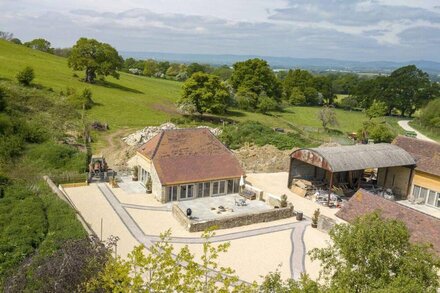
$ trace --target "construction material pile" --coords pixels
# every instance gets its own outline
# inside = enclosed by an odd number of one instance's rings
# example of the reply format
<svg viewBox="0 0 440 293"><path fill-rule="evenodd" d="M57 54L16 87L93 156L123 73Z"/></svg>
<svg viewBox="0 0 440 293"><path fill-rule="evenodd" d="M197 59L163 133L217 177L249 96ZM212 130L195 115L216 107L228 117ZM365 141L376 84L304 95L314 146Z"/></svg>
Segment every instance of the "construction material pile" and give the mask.
<svg viewBox="0 0 440 293"><path fill-rule="evenodd" d="M293 150L279 150L274 146L270 145L266 145L261 147L253 145L248 145L234 151L235 155L236 155L245 171L253 173L258 172L268 173L273 172L287 172L289 168L290 161L289 156Z"/></svg>
<svg viewBox="0 0 440 293"><path fill-rule="evenodd" d="M166 130L181 129L172 123L165 123L159 126L149 126L145 128L127 136L122 138L123 141L130 146L139 146L145 143L153 137L161 132L161 131ZM216 136L221 135L221 129L217 128L213 128L206 126L199 126L196 128L207 128Z"/></svg>

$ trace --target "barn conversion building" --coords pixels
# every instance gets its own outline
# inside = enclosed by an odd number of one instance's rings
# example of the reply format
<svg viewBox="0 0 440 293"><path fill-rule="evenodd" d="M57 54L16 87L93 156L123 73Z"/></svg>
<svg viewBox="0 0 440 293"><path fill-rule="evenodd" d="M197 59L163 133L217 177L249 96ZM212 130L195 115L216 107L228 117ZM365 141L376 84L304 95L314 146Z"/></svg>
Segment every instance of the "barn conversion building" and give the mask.
<svg viewBox="0 0 440 293"><path fill-rule="evenodd" d="M402 136L398 136L394 141L393 144L405 150L415 158L417 164L415 170L408 198L411 201L421 204L440 209L440 144L432 142Z"/></svg>
<svg viewBox="0 0 440 293"><path fill-rule="evenodd" d="M411 182L416 163L414 159L408 152L396 145L388 144L381 144L355 145L350 146L324 147L300 149L293 152L290 157L290 167L288 181L289 188L291 188L295 180L300 179L305 179L311 182L322 182L316 185L327 186L330 202L330 195L334 189L341 187L351 195L357 190L362 187L374 190L380 187L381 192L391 188L393 194L401 198L405 198L409 191L411 186ZM370 180L366 180L365 171L370 172Z"/></svg>
<svg viewBox="0 0 440 293"><path fill-rule="evenodd" d="M234 154L224 145L206 128L191 128L183 129L165 130L148 141L138 149L135 157L131 161L131 165L138 166L139 178L142 184L151 177L152 183L152 192L156 199L163 203L173 201L185 200L202 197L217 196L238 193L241 176L244 176L244 172Z"/></svg>

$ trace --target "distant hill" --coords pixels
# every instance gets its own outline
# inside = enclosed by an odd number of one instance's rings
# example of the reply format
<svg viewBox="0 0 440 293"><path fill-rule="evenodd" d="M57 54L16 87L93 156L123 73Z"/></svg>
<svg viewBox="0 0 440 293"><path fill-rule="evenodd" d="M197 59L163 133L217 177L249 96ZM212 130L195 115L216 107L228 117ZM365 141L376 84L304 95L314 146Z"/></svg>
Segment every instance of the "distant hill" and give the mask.
<svg viewBox="0 0 440 293"><path fill-rule="evenodd" d="M375 61L366 62L358 61L339 60L324 58L303 58L281 57L250 55L226 55L204 54L186 54L170 53L148 52L121 52L124 58L131 57L138 59L145 59L150 58L158 60L163 60L188 63L192 62L196 62L215 65L231 65L236 62L246 60L252 58L261 58L267 60L272 67L281 69L286 68L301 68L319 71L332 71L369 72L388 73L398 68L406 65L413 64L425 71L431 74L436 75L440 74L440 63L431 61L417 60L405 62Z"/></svg>

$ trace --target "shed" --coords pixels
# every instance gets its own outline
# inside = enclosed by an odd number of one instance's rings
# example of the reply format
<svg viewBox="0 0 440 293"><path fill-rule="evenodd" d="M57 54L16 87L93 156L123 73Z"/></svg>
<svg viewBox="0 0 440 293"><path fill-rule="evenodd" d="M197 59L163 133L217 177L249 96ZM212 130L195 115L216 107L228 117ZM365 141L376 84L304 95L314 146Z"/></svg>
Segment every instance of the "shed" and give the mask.
<svg viewBox="0 0 440 293"><path fill-rule="evenodd" d="M383 143L378 144L356 145L347 146L325 147L298 149L291 154L291 158L288 183L290 189L293 179L298 178L325 182L329 190L329 195L333 188L338 185L348 186L350 190L355 191L361 186L365 170L368 169L377 171L375 174L377 182L372 181L371 185L377 183L385 188L394 188L399 195L407 195L413 170L416 163L413 157L403 149L395 145Z"/></svg>

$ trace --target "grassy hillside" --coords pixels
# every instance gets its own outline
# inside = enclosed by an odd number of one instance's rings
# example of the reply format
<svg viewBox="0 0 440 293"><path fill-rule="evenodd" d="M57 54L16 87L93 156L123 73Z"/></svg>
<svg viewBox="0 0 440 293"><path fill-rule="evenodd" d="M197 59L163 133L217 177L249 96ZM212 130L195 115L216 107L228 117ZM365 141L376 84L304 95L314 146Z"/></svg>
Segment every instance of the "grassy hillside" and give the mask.
<svg viewBox="0 0 440 293"><path fill-rule="evenodd" d="M67 59L33 50L24 47L0 40L0 77L5 77L12 80L18 71L28 65L32 66L35 70L36 76L35 83L60 91L65 90L68 86L81 90L87 86L93 91L93 100L98 104L89 111L89 119L109 123L111 129L115 130L123 127L134 128L141 128L147 125L164 123L177 115L174 104L180 93L181 83L172 81L150 78L122 73L119 80L107 76L106 82L100 82L94 85L90 85L80 81L80 77L84 76L82 72L76 72L77 77L67 66ZM317 117L318 107L288 107L284 113L274 113L277 117L233 109L227 117L239 121L255 120L272 127L280 127L287 128L293 124L301 128L316 130L321 126ZM336 110L340 126L336 128L342 132L357 131L366 117L362 112L352 112L341 110ZM398 131L402 131L397 125L397 118L386 118ZM327 140L324 134L323 140Z"/></svg>
<svg viewBox="0 0 440 293"><path fill-rule="evenodd" d="M181 84L177 82L136 76L122 72L119 81L111 77L106 77L106 82L90 85L80 81L78 77L73 76L74 72L67 66L67 59L52 55L0 40L0 77L13 80L18 71L29 65L34 68L36 76L34 82L53 89L58 92L65 91L68 86L80 90L88 86L93 91L93 99L98 105L89 111L90 119L108 123L113 128L119 128L123 126L136 127L142 127L148 124L157 124L167 120L176 115L173 104L179 94ZM83 76L83 72L75 72L79 77Z"/></svg>

